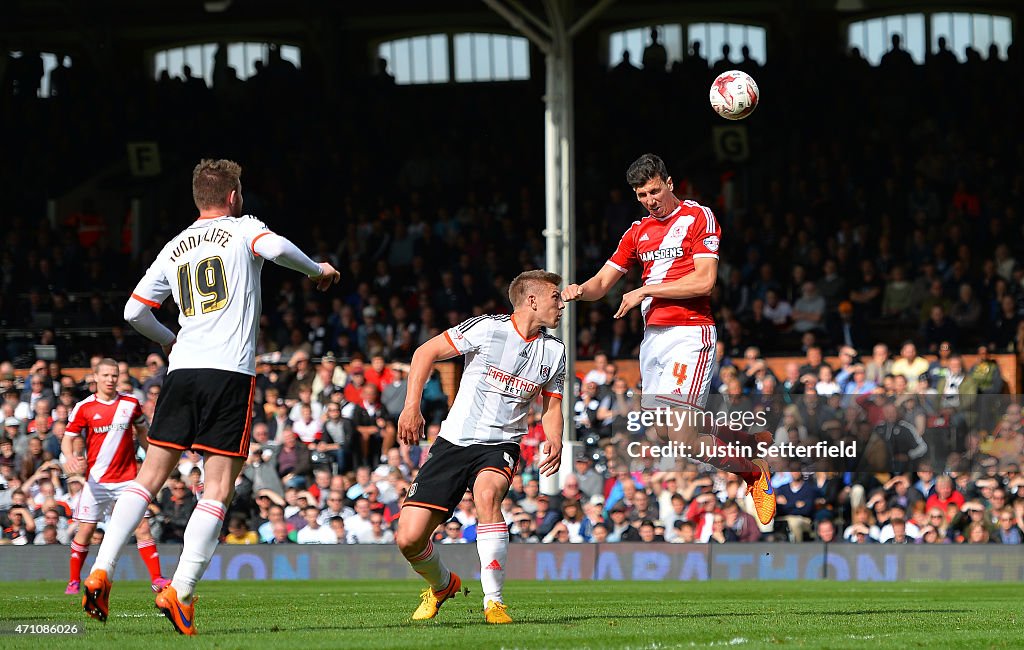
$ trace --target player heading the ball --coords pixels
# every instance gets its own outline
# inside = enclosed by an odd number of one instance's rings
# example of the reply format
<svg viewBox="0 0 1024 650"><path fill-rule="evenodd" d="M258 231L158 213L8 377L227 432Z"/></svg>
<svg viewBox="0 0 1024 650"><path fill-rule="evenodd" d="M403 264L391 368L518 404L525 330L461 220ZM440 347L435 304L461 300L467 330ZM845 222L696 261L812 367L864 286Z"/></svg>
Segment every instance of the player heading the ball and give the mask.
<svg viewBox="0 0 1024 650"><path fill-rule="evenodd" d="M642 408L665 407L688 410L704 410L709 396L717 336L709 298L717 278L721 232L721 227L710 209L692 200L681 201L673 194L674 184L661 157L646 153L629 166L625 178L648 215L629 226L613 254L597 274L582 284L571 284L562 291L564 301L601 299L637 262L642 266L642 286L624 294L614 318L622 318L639 306L646 326L639 357L643 389ZM750 434L737 427L698 429L694 422L701 418L682 417L674 420L679 426L657 426L658 435L687 449L713 449L722 446L721 452L694 458L735 474L745 479L760 521L765 525L773 519L776 505L767 464L763 459L749 459L730 452L729 440L755 449L759 436L771 436L766 432Z"/></svg>

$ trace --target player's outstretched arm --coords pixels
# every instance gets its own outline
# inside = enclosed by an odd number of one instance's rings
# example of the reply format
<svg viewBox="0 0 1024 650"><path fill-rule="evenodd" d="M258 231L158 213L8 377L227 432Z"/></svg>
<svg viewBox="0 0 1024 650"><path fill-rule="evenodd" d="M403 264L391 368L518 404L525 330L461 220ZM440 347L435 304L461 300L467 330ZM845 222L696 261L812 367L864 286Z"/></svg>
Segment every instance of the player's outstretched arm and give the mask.
<svg viewBox="0 0 1024 650"><path fill-rule="evenodd" d="M325 262L317 263L286 238L274 233L267 232L253 240L253 249L258 255L279 265L296 271L306 275L315 281L318 290L325 291L340 280L340 273L330 264Z"/></svg>
<svg viewBox="0 0 1024 650"><path fill-rule="evenodd" d="M421 412L421 401L423 389L435 362L453 357L459 354L443 334L434 337L418 347L413 356L407 380L407 395L404 407L398 421L398 441L407 444L418 444L423 434L425 422Z"/></svg>
<svg viewBox="0 0 1024 650"><path fill-rule="evenodd" d="M562 300L566 302L577 300L591 301L598 300L604 297L615 283L623 276L623 272L611 266L606 264L591 278L582 284L569 284L562 292Z"/></svg>
<svg viewBox="0 0 1024 650"><path fill-rule="evenodd" d="M550 476L558 472L561 462L564 420L561 405L561 398L545 395L543 402L542 425L545 436L545 441L542 445L542 450L545 460L539 465L539 471L545 476Z"/></svg>

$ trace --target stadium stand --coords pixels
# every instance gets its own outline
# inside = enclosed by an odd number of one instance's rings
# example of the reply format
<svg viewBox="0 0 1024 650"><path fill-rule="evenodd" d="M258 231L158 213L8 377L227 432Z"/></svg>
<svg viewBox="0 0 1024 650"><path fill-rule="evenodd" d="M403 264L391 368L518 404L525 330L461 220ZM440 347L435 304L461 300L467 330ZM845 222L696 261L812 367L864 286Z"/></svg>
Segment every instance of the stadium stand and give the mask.
<svg viewBox="0 0 1024 650"><path fill-rule="evenodd" d="M907 65L894 56L873 67L856 52L811 58L788 57L782 44L770 44L767 64L748 68L767 94L750 127L750 161L718 162L705 135L717 119L704 103L713 68L702 58L659 70L579 65L577 87L589 110L578 110L578 276L584 279L600 267L639 210L623 181L624 166L645 149L658 150L676 173L678 195L712 205L723 226L722 266L713 299L720 343L714 387L721 411L765 412L777 444L872 440L879 459L864 453L849 465L776 467L780 510L775 526L759 527L746 511L742 482L704 466L661 464L648 452L658 444L647 431L629 431L627 414L638 408L635 361L643 327L637 310L622 322L610 320L622 293L639 281L635 270L605 301L580 305L577 351L585 363L574 387L575 434L585 444L559 494L541 495L535 471L540 419L535 415L505 512L515 541L548 543L610 540L744 542L753 540L947 543L1024 542L1024 420L1017 391L1024 340L1024 155L1017 132L1023 104L1010 98L1024 69L1020 51ZM338 87L324 86L311 51L299 68L274 55L247 80L148 79L141 63L98 65L81 56L54 79L51 96L39 97L40 75L28 50L0 69L3 203L0 257L0 417L0 521L9 544L41 543L50 524L64 543L79 482L63 476L55 461L70 407L89 392L89 365L111 355L131 367L124 384L153 412L165 359L119 320L124 299L160 244L194 213L181 198L187 170L202 154L259 162L243 173L248 210L343 271L340 289L325 296L272 270L266 275L252 452L231 510L263 543L295 542L305 504L315 504L341 543L380 541L369 521L377 513L390 525L421 460L421 449L391 445L404 394L404 366L417 345L473 314L507 311L506 285L519 271L544 265L540 81L402 87L384 73L348 78ZM187 453L159 503L153 531L160 541L177 539L190 501L172 496L173 487L202 491L201 457ZM124 143L159 140L163 179L146 183L128 174ZM458 368L446 365L427 385L428 433L435 434L450 402ZM470 499L455 513L461 530L439 530L436 538L473 539L476 519ZM967 78L988 91L950 96L950 85ZM146 219L133 221L129 201L111 196L142 198ZM651 130L634 138L607 137L640 126ZM166 324L176 319L169 302L158 314ZM653 86L660 101L642 99Z"/></svg>

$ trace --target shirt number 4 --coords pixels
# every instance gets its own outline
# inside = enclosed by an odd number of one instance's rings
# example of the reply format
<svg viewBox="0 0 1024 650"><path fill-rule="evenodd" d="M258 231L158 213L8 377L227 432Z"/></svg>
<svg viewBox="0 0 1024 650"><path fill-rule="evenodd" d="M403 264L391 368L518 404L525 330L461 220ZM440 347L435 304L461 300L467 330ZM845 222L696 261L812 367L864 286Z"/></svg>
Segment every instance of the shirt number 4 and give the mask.
<svg viewBox="0 0 1024 650"><path fill-rule="evenodd" d="M674 363L673 370L673 375L676 379L676 386L682 386L686 380L687 376L687 364Z"/></svg>

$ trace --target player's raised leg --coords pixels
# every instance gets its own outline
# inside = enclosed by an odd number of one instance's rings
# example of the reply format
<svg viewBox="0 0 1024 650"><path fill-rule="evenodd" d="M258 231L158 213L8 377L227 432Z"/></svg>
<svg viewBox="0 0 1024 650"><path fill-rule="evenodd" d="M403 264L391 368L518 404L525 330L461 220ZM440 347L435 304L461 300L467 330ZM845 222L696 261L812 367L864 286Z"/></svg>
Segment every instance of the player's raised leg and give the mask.
<svg viewBox="0 0 1024 650"><path fill-rule="evenodd" d="M776 505L773 491L770 484L771 477L767 461L757 458L751 459L742 450L746 445L725 442L714 434L700 432L701 427L692 423L695 419L699 420L699 412L683 409L678 411L670 422L682 422L682 425L658 427L658 433L663 439L678 442L693 450L693 459L709 464L719 469L737 474L746 482L748 491L752 497L759 521L764 524L771 522L775 515Z"/></svg>
<svg viewBox="0 0 1024 650"><path fill-rule="evenodd" d="M509 532L501 511L501 503L510 485L508 476L498 469L486 468L478 474L473 487L473 494L478 516L477 537L477 548L481 565L481 582L484 593L484 606L485 620L489 623L511 623L512 619L507 613L502 594L505 579L509 539Z"/></svg>
<svg viewBox="0 0 1024 650"><path fill-rule="evenodd" d="M412 616L413 620L426 620L434 617L443 603L463 590L460 577L449 570L440 557L430 538L437 526L448 518L448 511L406 504L403 508L395 538L396 544L415 572L419 574L427 583L428 587L421 595L421 603Z"/></svg>
<svg viewBox="0 0 1024 650"><path fill-rule="evenodd" d="M713 325L694 326L647 327L642 345L640 357L644 386L656 387L655 391L644 395L644 408L669 408L673 410L672 417L663 419L657 429L660 437L680 444L697 460L736 474L744 479L752 496L759 519L763 524L769 523L775 515L775 500L769 483L770 477L766 463L756 458L756 437L751 435L739 436L730 429L730 438L746 438L746 444L730 444L720 437L711 417L704 411L709 395L717 337Z"/></svg>
<svg viewBox="0 0 1024 650"><path fill-rule="evenodd" d="M153 495L164 483L180 457L180 451L154 445L150 445L137 478L123 487L111 514L93 569L84 583L83 609L91 616L105 622L109 612L109 596L112 586L111 577L120 553L129 537L138 526L144 515Z"/></svg>

